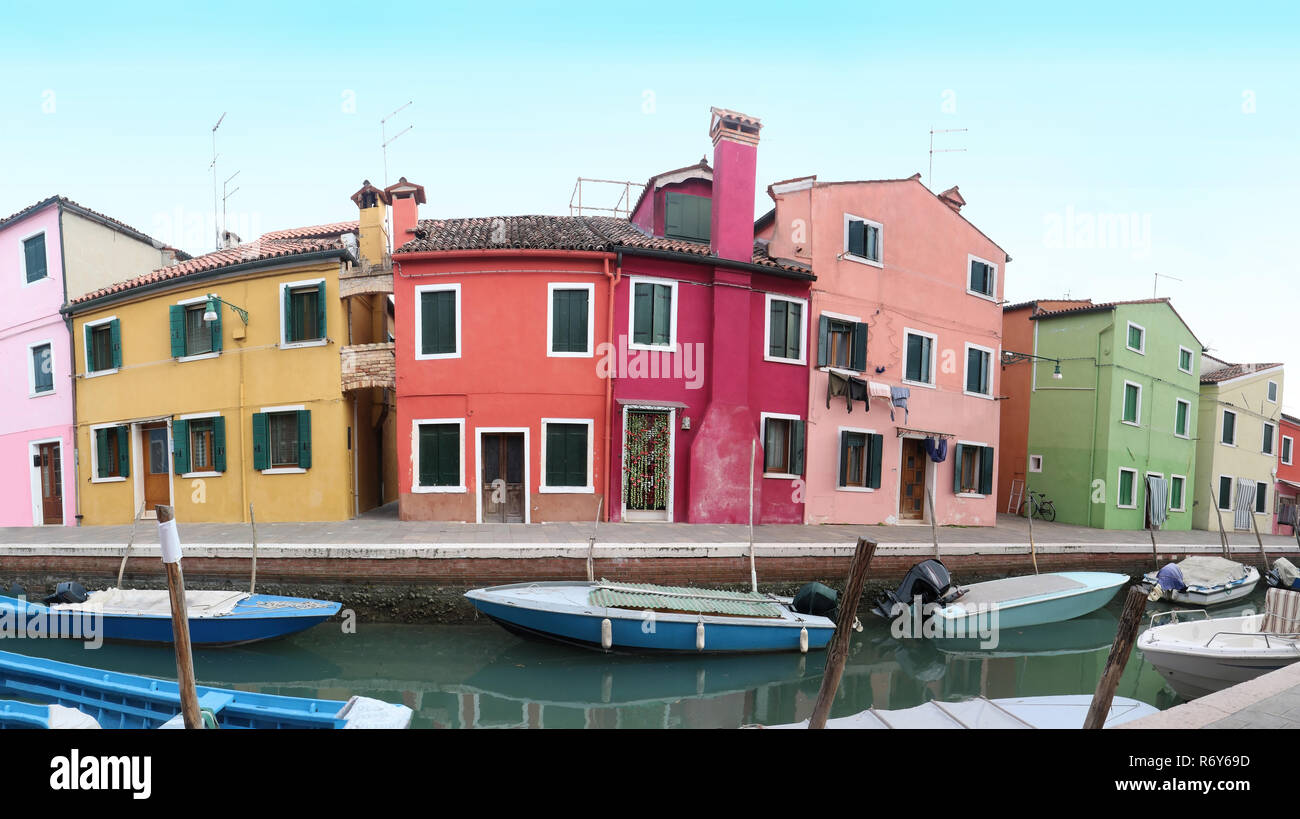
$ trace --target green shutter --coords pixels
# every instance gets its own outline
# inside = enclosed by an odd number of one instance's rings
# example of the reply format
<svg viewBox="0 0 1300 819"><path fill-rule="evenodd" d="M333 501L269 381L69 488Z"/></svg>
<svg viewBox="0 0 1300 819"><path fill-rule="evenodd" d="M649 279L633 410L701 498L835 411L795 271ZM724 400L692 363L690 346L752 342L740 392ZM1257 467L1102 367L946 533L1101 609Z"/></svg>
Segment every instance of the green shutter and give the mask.
<svg viewBox="0 0 1300 819"><path fill-rule="evenodd" d="M46 277L47 273L47 264L45 248L45 235L41 234L23 242L24 248L26 275L26 282L30 283Z"/></svg>
<svg viewBox="0 0 1300 819"><path fill-rule="evenodd" d="M94 359L94 350L92 340L92 327L84 324L83 328L85 339L85 372L90 373L95 371L96 367Z"/></svg>
<svg viewBox="0 0 1300 819"><path fill-rule="evenodd" d="M771 300L769 312L769 345L768 356L786 358L785 345L788 303L780 300Z"/></svg>
<svg viewBox="0 0 1300 819"><path fill-rule="evenodd" d="M867 343L868 329L866 323L853 323L851 337L851 352L850 369L860 372L865 372L867 368Z"/></svg>
<svg viewBox="0 0 1300 819"><path fill-rule="evenodd" d="M981 463L980 486L980 494L987 496L993 494L994 447L982 447Z"/></svg>
<svg viewBox="0 0 1300 819"><path fill-rule="evenodd" d="M851 440L854 433L847 431L840 431L839 468L837 482L838 486L843 487L848 486L847 480L848 452Z"/></svg>
<svg viewBox="0 0 1300 819"><path fill-rule="evenodd" d="M317 332L314 337L323 339L327 337L327 313L326 290L326 281L321 281L317 286L317 313L316 317L317 323Z"/></svg>
<svg viewBox="0 0 1300 819"><path fill-rule="evenodd" d="M223 313L220 303L217 303L215 312L216 318L210 325L211 339L211 352L220 352L223 348L223 340L222 319Z"/></svg>
<svg viewBox="0 0 1300 819"><path fill-rule="evenodd" d="M190 443L189 432L189 422L185 420L173 420L172 429L174 464L174 471L176 475L182 475L191 471Z"/></svg>
<svg viewBox="0 0 1300 819"><path fill-rule="evenodd" d="M565 459L567 455L567 449L564 445L563 424L549 424L546 428L546 440L547 454L545 466L546 472L546 485L551 486L559 486L564 485L565 475Z"/></svg>
<svg viewBox="0 0 1300 819"><path fill-rule="evenodd" d="M848 233L848 252L852 255L866 258L865 222L854 220L849 222Z"/></svg>
<svg viewBox="0 0 1300 819"><path fill-rule="evenodd" d="M552 305L552 352L590 352L587 348L588 291L584 290L558 290L553 290Z"/></svg>
<svg viewBox="0 0 1300 819"><path fill-rule="evenodd" d="M711 233L711 198L679 193L667 193L665 199L665 235L669 237L697 241L708 241Z"/></svg>
<svg viewBox="0 0 1300 819"><path fill-rule="evenodd" d="M95 437L96 467L96 477L101 478L108 477L111 470L109 463L108 441L107 437L109 430L108 428L103 428L92 431Z"/></svg>
<svg viewBox="0 0 1300 819"><path fill-rule="evenodd" d="M297 414L298 438L298 467L308 470L312 465L311 428L311 410L299 410Z"/></svg>
<svg viewBox="0 0 1300 819"><path fill-rule="evenodd" d="M252 418L253 458L254 470L264 470L269 468L269 449L268 416L264 413L253 413Z"/></svg>
<svg viewBox="0 0 1300 819"><path fill-rule="evenodd" d="M804 308L803 304L789 302L787 306L786 315L787 324L786 329L786 347L789 358L798 359L803 359L803 346L804 340L802 331L803 327L802 312Z"/></svg>
<svg viewBox="0 0 1300 819"><path fill-rule="evenodd" d="M878 434L868 434L867 439L868 460L867 469L868 482L867 487L875 489L880 488L881 482L883 451L883 436Z"/></svg>
<svg viewBox="0 0 1300 819"><path fill-rule="evenodd" d="M461 482L460 468L461 464L460 439L460 427L456 424L446 424L440 426L439 432L438 461L438 468L437 477L439 485L454 486L459 486Z"/></svg>
<svg viewBox="0 0 1300 819"><path fill-rule="evenodd" d="M118 475L122 477L129 477L130 471L130 458L129 427L125 426L119 426L115 428L117 437L118 447Z"/></svg>
<svg viewBox="0 0 1300 819"><path fill-rule="evenodd" d="M419 427L418 444L418 486L431 486L436 484L437 443L438 443L436 426L426 424Z"/></svg>
<svg viewBox="0 0 1300 819"><path fill-rule="evenodd" d="M805 469L805 453L806 431L805 420L791 420L791 474L802 475Z"/></svg>
<svg viewBox="0 0 1300 819"><path fill-rule="evenodd" d="M180 305L171 305L169 308L171 356L176 359L186 355L186 341L184 319L184 307Z"/></svg>
<svg viewBox="0 0 1300 819"><path fill-rule="evenodd" d="M653 285L637 283L634 287L634 298L632 323L633 325L633 343L647 345L651 343L651 326Z"/></svg>
<svg viewBox="0 0 1300 819"><path fill-rule="evenodd" d="M684 206L682 194L668 193L665 198L665 235L672 237L682 236L684 231Z"/></svg>
<svg viewBox="0 0 1300 819"><path fill-rule="evenodd" d="M112 357L112 369L120 368L122 360L121 347L120 320L114 319L110 324L111 355Z"/></svg>
<svg viewBox="0 0 1300 819"><path fill-rule="evenodd" d="M226 468L225 420L223 416L218 416L213 419L213 470L217 472L224 472Z"/></svg>
<svg viewBox="0 0 1300 819"><path fill-rule="evenodd" d="M954 473L953 488L954 494L961 494L961 476L963 464L965 445L961 444L957 444L954 451L954 457L953 461L954 467Z"/></svg>
<svg viewBox="0 0 1300 819"><path fill-rule="evenodd" d="M672 309L671 298L672 292L670 287L666 285L655 285L653 292L653 312L652 343L656 345L666 345L670 343L671 337L671 313Z"/></svg>
<svg viewBox="0 0 1300 819"><path fill-rule="evenodd" d="M566 444L567 482L569 486L583 487L587 486L587 466L588 448L587 435L588 427L584 424L576 424L569 430Z"/></svg>
<svg viewBox="0 0 1300 819"><path fill-rule="evenodd" d="M830 347L830 319L823 315L819 317L818 338L817 367L827 366Z"/></svg>

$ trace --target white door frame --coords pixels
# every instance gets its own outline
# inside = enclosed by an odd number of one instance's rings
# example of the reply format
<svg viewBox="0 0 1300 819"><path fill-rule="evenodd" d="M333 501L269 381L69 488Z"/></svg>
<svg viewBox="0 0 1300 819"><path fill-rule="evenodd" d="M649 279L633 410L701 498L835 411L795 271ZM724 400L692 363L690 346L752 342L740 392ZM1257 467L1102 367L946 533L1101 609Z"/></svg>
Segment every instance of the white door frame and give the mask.
<svg viewBox="0 0 1300 819"><path fill-rule="evenodd" d="M172 433L172 422L170 417L164 417L130 422L131 434L132 468L134 498L133 496L132 520L145 504L146 500L144 492L145 459L144 442L142 431L143 426L164 423L167 437L165 457L167 461L168 477L168 504L174 507L174 486L175 482L174 467L174 445ZM141 519L156 520L156 511L145 511Z"/></svg>
<svg viewBox="0 0 1300 819"><path fill-rule="evenodd" d="M39 455L39 444L57 443L59 448L61 467L61 473L64 467L64 443L62 437L52 437L32 440L28 441L31 497L31 507L34 526L53 525L44 523L43 500L40 477L40 467L34 464L33 460ZM59 525L64 525L66 521L66 498L63 498L63 507L61 511L61 520ZM60 485L60 496L63 497L63 489Z"/></svg>
<svg viewBox="0 0 1300 819"><path fill-rule="evenodd" d="M526 427L477 427L475 431L475 466L473 483L476 500L476 523L483 523L482 492L482 451L481 440L483 433L523 433L524 439L523 449L524 463L524 523L531 523L531 468L530 429Z"/></svg>
<svg viewBox="0 0 1300 819"><path fill-rule="evenodd" d="M675 449L676 415L676 408L652 405L627 404L622 406L622 433L620 483L619 489L621 508L621 519L626 522L672 522L674 518L675 466L676 453ZM629 518L624 492L627 460L626 438L627 432L627 419L629 410L663 412L668 414L668 424L670 433L668 467L668 484L666 509L663 517L655 516L650 518L649 513L633 509L633 518Z"/></svg>
<svg viewBox="0 0 1300 819"><path fill-rule="evenodd" d="M903 443L904 439L914 439L923 441L932 436L910 433L905 433L896 437L898 446L895 494L893 514L897 525L928 525L930 521L929 505L922 498L922 518L918 521L909 520L905 522L901 516L901 498ZM935 485L937 478L937 466L922 449L924 459L926 475L923 479L923 486L929 493L934 502L936 516L938 503Z"/></svg>

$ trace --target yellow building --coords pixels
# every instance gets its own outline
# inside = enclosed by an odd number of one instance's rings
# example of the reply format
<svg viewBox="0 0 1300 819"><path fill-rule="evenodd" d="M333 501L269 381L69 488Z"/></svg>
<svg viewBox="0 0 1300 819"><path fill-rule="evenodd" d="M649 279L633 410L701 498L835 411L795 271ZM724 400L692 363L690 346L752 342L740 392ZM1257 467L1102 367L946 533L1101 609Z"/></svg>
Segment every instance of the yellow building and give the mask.
<svg viewBox="0 0 1300 819"><path fill-rule="evenodd" d="M257 521L341 520L397 498L391 302L392 276L383 224L388 196L368 183L352 198L360 207L360 221L280 231L79 296L65 308L72 321L75 352L78 516L83 525L122 524L138 516L153 517L156 504L173 505L181 522L248 522L251 507Z"/></svg>

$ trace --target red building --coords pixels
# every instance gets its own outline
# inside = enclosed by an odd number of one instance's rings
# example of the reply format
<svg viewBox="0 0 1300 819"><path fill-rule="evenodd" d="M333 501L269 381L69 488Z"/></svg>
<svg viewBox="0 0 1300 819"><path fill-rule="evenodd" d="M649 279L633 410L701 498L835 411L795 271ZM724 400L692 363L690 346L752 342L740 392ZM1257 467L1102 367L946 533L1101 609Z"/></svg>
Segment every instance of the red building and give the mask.
<svg viewBox="0 0 1300 819"><path fill-rule="evenodd" d="M1300 461L1295 448L1300 439L1300 420L1283 412L1280 421L1276 491L1276 504L1273 530L1273 534L1295 535L1298 523L1297 516L1300 512Z"/></svg>

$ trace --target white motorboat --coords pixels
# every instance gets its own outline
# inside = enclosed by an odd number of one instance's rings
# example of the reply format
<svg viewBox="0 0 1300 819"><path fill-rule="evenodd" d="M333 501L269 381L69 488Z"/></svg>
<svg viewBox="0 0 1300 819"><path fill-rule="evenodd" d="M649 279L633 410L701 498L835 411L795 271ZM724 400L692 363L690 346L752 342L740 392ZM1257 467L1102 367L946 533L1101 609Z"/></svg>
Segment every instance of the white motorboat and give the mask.
<svg viewBox="0 0 1300 819"><path fill-rule="evenodd" d="M1300 660L1300 593L1270 587L1267 593L1264 613L1212 619L1202 610L1174 610L1153 614L1150 626L1138 639L1137 647L1177 693L1185 699L1193 699L1257 677ZM1164 617L1171 622L1159 624Z"/></svg>
<svg viewBox="0 0 1300 819"><path fill-rule="evenodd" d="M942 702L933 700L911 708L895 710L869 709L847 717L828 719L825 727L836 729L1081 729L1092 701L1092 695L1063 695L990 699L980 697L958 702ZM1130 698L1114 697L1104 727L1108 728L1159 712L1154 706ZM760 727L784 729L808 728L808 719L799 723Z"/></svg>
<svg viewBox="0 0 1300 819"><path fill-rule="evenodd" d="M1248 596L1255 588L1260 579L1258 569L1216 556L1189 556L1182 561L1168 564L1157 572L1148 572L1144 578L1145 582L1159 587L1163 597L1173 602L1186 605L1209 606L1220 604Z"/></svg>

